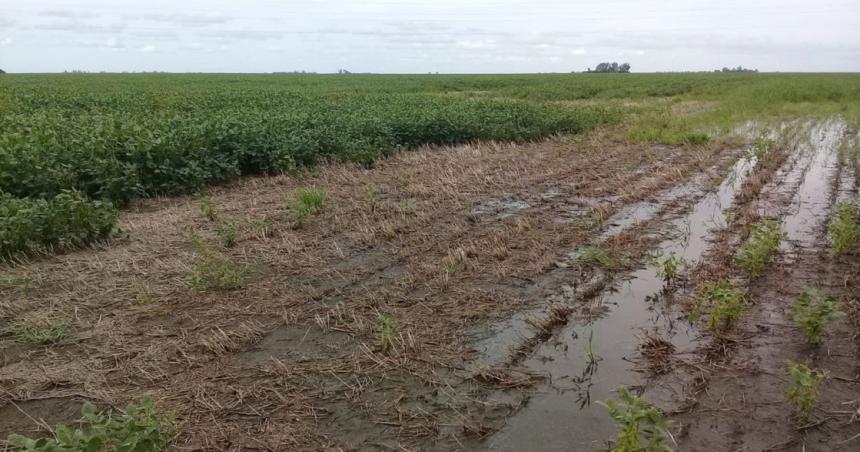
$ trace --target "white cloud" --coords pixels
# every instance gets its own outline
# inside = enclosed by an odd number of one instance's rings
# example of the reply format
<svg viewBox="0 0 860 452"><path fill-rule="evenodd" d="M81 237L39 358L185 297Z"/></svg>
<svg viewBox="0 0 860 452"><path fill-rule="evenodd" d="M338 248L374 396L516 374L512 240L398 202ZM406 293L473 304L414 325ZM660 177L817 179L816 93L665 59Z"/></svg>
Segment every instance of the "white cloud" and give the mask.
<svg viewBox="0 0 860 452"><path fill-rule="evenodd" d="M490 49L496 47L496 40L464 40L456 42L458 46L464 49L475 50Z"/></svg>
<svg viewBox="0 0 860 452"><path fill-rule="evenodd" d="M114 49L121 49L125 48L125 46L120 40L115 37L110 37L106 40L105 45L106 47Z"/></svg>
<svg viewBox="0 0 860 452"><path fill-rule="evenodd" d="M270 0L120 0L31 0L12 2L14 7L0 8L0 41L3 65L22 71L60 71L71 68L90 70L244 71L255 72L288 70L329 71L342 67L355 71L388 72L566 72L585 69L602 61L629 61L636 71L701 70L740 65L768 70L860 71L860 5L854 0L755 0L725 0L716 4L710 0L614 0L608 3L594 0L492 0L451 2L434 0L345 0L282 2Z"/></svg>

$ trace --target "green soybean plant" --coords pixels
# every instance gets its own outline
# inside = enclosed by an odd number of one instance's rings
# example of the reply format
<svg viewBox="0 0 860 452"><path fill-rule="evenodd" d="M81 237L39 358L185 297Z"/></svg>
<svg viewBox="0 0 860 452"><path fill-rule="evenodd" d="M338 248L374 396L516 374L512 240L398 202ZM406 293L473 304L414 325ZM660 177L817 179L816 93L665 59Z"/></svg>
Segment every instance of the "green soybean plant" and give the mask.
<svg viewBox="0 0 860 452"><path fill-rule="evenodd" d="M666 282L669 283L676 280L686 266L686 260L672 252L668 253L651 256L650 261L651 265L655 267L658 275Z"/></svg>
<svg viewBox="0 0 860 452"><path fill-rule="evenodd" d="M615 452L664 452L671 451L667 441L667 426L660 411L629 391L625 386L617 389L618 400L598 401L601 405L605 406L616 425L617 432L612 449Z"/></svg>
<svg viewBox="0 0 860 452"><path fill-rule="evenodd" d="M690 320L697 321L703 316L707 316L707 327L713 331L728 328L738 320L747 308L747 298L744 290L734 285L727 279L714 282L709 282L703 285L695 301L694 308L690 315Z"/></svg>
<svg viewBox="0 0 860 452"><path fill-rule="evenodd" d="M393 348L395 336L396 336L396 322L394 318L388 315L380 314L377 318L376 323L376 327L382 350L387 353Z"/></svg>
<svg viewBox="0 0 860 452"><path fill-rule="evenodd" d="M151 399L145 398L138 404L129 404L124 411L117 414L105 412L97 412L96 407L87 401L81 409L80 428L73 429L64 425L56 426L53 438L33 439L14 434L9 436L8 441L18 451L38 452L93 451L160 452L166 450L175 436L176 430L172 416L158 414Z"/></svg>
<svg viewBox="0 0 860 452"><path fill-rule="evenodd" d="M810 344L816 345L820 343L823 330L827 324L839 316L838 305L836 300L814 289L806 289L792 305L791 316L794 321L802 331L805 337Z"/></svg>
<svg viewBox="0 0 860 452"><path fill-rule="evenodd" d="M841 255L850 249L857 241L860 236L860 225L857 221L858 213L858 207L855 203L843 202L835 206L836 216L829 224L828 230L832 246L831 253L835 256Z"/></svg>
<svg viewBox="0 0 860 452"><path fill-rule="evenodd" d="M825 377L824 373L811 369L805 365L789 361L788 366L788 372L790 379L787 395L789 404L795 409L795 413L798 420L803 421L807 420L810 412L817 402L818 392L818 387Z"/></svg>
<svg viewBox="0 0 860 452"><path fill-rule="evenodd" d="M774 220L765 220L752 226L750 234L747 240L741 247L736 258L736 262L748 277L755 277L763 273L774 257L784 236L779 222Z"/></svg>

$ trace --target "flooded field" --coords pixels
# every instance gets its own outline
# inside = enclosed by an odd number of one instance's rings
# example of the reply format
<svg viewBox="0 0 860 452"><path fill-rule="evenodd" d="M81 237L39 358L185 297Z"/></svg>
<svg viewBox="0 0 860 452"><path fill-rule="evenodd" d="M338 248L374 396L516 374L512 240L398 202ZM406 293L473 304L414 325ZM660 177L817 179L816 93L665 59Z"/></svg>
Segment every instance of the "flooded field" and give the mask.
<svg viewBox="0 0 860 452"><path fill-rule="evenodd" d="M205 197L193 195L138 200L119 214L120 234L91 248L9 263L0 282L0 328L0 435L49 436L54 425L75 423L85 402L109 410L146 398L175 417L175 450L443 450L544 451L613 449L620 427L607 408L625 386L642 406L653 407L665 423L657 430L668 448L680 450L856 450L860 441L856 338L860 253L855 242L835 254L834 219L858 200L857 132L842 117L739 126L731 137L704 144L652 144L619 139L619 130L604 127L578 136L556 136L525 143L482 143L425 147L365 165L332 161L305 173L248 177L210 189ZM792 307L810 288L838 301L839 315L822 327L818 346L805 341ZM787 398L790 361L823 372L815 403L802 419ZM719 283L741 295L735 317L720 319L706 292ZM769 226L777 239L772 249L756 248L758 235ZM221 274L219 291L200 285L214 266ZM741 260L757 252L761 269ZM20 329L24 325L63 325L57 329ZM303 201L309 206L299 219L294 206Z"/></svg>

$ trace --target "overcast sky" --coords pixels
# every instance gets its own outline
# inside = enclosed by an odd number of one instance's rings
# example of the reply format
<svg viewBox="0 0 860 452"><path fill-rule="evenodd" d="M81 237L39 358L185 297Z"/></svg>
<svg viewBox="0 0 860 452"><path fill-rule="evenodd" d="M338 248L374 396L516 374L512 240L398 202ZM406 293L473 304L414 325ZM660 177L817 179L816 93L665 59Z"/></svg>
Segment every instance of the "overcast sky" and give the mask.
<svg viewBox="0 0 860 452"><path fill-rule="evenodd" d="M76 69L92 71L259 72L302 70L330 73L342 67L354 72L427 73L564 72L584 70L602 61L630 62L634 71L704 70L741 65L767 71L860 71L860 0L384 0L0 0L0 68L10 72L51 72Z"/></svg>

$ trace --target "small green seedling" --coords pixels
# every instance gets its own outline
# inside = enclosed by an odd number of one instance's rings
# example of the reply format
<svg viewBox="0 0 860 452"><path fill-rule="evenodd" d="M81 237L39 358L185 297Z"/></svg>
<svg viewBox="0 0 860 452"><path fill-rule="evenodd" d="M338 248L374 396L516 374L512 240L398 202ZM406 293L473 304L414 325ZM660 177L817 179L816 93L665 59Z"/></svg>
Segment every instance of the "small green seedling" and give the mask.
<svg viewBox="0 0 860 452"><path fill-rule="evenodd" d="M747 307L746 294L743 289L736 287L726 279L715 282L708 282L702 288L696 300L694 308L690 315L691 321L698 321L703 315L707 315L707 327L713 331L724 329L729 327L737 321L745 311Z"/></svg>
<svg viewBox="0 0 860 452"><path fill-rule="evenodd" d="M248 227L257 237L262 238L268 237L272 232L273 226L273 222L270 218L263 216L265 217L251 219L250 216L247 220Z"/></svg>
<svg viewBox="0 0 860 452"><path fill-rule="evenodd" d="M829 322L835 319L839 316L836 300L827 296L819 291L814 289L806 289L801 295L792 305L792 319L800 328L809 343L816 345L820 343L823 330Z"/></svg>
<svg viewBox="0 0 860 452"><path fill-rule="evenodd" d="M860 236L860 225L857 221L858 213L858 205L847 202L842 202L836 206L836 216L829 225L828 230L832 245L831 253L835 256L841 255L850 249L857 241Z"/></svg>
<svg viewBox="0 0 860 452"><path fill-rule="evenodd" d="M136 291L135 295L135 299L138 303L143 304L148 304L152 302L153 298L151 292L147 288L143 287Z"/></svg>
<svg viewBox="0 0 860 452"><path fill-rule="evenodd" d="M772 151L771 150L775 148L775 141L762 137L757 139L749 150L748 153L750 157L755 157L759 162Z"/></svg>
<svg viewBox="0 0 860 452"><path fill-rule="evenodd" d="M21 321L13 324L11 328L11 332L19 341L42 344L53 344L58 342L65 338L68 334L68 323L64 321L60 321L51 323L46 326L37 325L28 321Z"/></svg>
<svg viewBox="0 0 860 452"><path fill-rule="evenodd" d="M218 213L211 199L207 197L200 200L199 207L202 215L207 219L212 222L216 221Z"/></svg>
<svg viewBox="0 0 860 452"><path fill-rule="evenodd" d="M378 189L374 186L366 186L365 189L365 193L369 207L370 211L374 212L377 210L379 202L379 193Z"/></svg>
<svg viewBox="0 0 860 452"><path fill-rule="evenodd" d="M589 334L588 338L586 342L584 352L587 366L590 367L596 366L597 364L602 358L599 357L594 350L593 341L593 328Z"/></svg>
<svg viewBox="0 0 860 452"><path fill-rule="evenodd" d="M741 247L736 258L737 264L744 272L749 277L755 277L763 273L775 255L784 236L779 222L772 220L767 220L753 225L749 237Z"/></svg>
<svg viewBox="0 0 860 452"><path fill-rule="evenodd" d="M824 373L811 369L805 365L789 361L788 366L788 371L790 379L788 394L788 401L794 409L798 420L802 422L807 420L810 412L816 403L818 392L818 387L825 377Z"/></svg>
<svg viewBox="0 0 860 452"><path fill-rule="evenodd" d="M655 267L658 275L667 283L670 283L676 280L687 264L685 259L672 252L669 253L651 256L650 261L651 265Z"/></svg>
<svg viewBox="0 0 860 452"><path fill-rule="evenodd" d="M444 259L442 265L443 271L446 275L450 275L454 273L458 270L458 266L456 261L452 259Z"/></svg>
<svg viewBox="0 0 860 452"><path fill-rule="evenodd" d="M610 271L617 267L615 260L604 250L596 246L586 246L577 251L571 253L570 256L577 259L584 264L597 266L605 270Z"/></svg>
<svg viewBox="0 0 860 452"><path fill-rule="evenodd" d="M628 389L622 386L617 391L620 400L615 401L597 402L607 408L616 425L618 431L612 448L613 452L657 452L672 451L667 442L667 426L660 411L646 402L641 398L630 393Z"/></svg>
<svg viewBox="0 0 860 452"><path fill-rule="evenodd" d="M53 438L32 439L12 433L7 440L16 451L39 452L82 451L118 451L141 452L160 452L166 450L177 432L172 416L159 416L151 399L146 398L138 405L130 404L119 415L103 412L97 412L95 407L87 401L81 409L80 428L74 429L60 424L54 431Z"/></svg>
<svg viewBox="0 0 860 452"><path fill-rule="evenodd" d="M399 203L399 208L402 213L407 213L411 212L415 210L415 204L413 200L411 199L402 199Z"/></svg>
<svg viewBox="0 0 860 452"><path fill-rule="evenodd" d="M26 290L30 285L31 279L27 277L21 277L13 275L0 275L0 290Z"/></svg>
<svg viewBox="0 0 860 452"><path fill-rule="evenodd" d="M237 264L227 256L214 249L195 233L191 232L190 238L196 255L194 270L191 276L191 285L194 289L202 291L209 290L230 290L243 287L246 269Z"/></svg>
<svg viewBox="0 0 860 452"><path fill-rule="evenodd" d="M301 223L311 215L319 211L323 206L325 198L325 192L319 189L311 187L301 189L296 192L292 201L291 211L294 219L297 223Z"/></svg>
<svg viewBox="0 0 860 452"><path fill-rule="evenodd" d="M376 324L378 336L379 337L382 350L387 353L393 348L394 343L394 339L396 335L396 323L394 318L388 315L380 314L377 318Z"/></svg>
<svg viewBox="0 0 860 452"><path fill-rule="evenodd" d="M220 224L216 228L216 234L221 242L223 246L228 247L228 248L234 246L236 242L237 231L237 227L236 223L232 222L225 222Z"/></svg>

